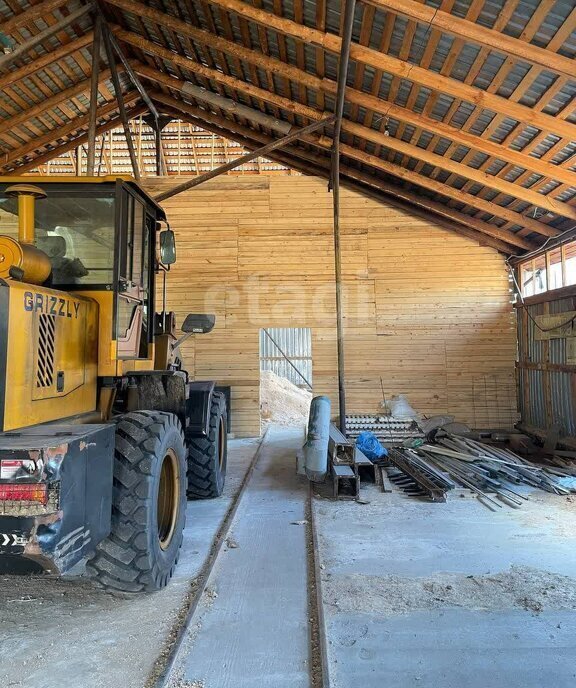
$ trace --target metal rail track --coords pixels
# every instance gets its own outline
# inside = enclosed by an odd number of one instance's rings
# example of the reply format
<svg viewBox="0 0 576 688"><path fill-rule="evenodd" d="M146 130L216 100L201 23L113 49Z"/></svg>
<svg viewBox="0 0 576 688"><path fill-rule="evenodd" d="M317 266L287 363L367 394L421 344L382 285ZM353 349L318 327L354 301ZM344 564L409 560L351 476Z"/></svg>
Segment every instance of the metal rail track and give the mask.
<svg viewBox="0 0 576 688"><path fill-rule="evenodd" d="M252 476L268 434L268 428L261 440L238 489L214 538L209 554L198 575L192 583L190 591L180 612L177 616L177 626L169 633L170 643L169 649L161 654L154 667L146 683L144 688L168 688L185 638L207 585L209 579L240 503L247 486Z"/></svg>
<svg viewBox="0 0 576 688"><path fill-rule="evenodd" d="M180 666L181 653L189 630L192 626L197 610L232 524L237 511L255 470L267 437L267 430L260 442L234 498L214 539L208 556L199 574L193 582L188 596L178 615L176 625L169 634L169 647L164 650L157 661L144 688L170 688L177 677ZM321 589L321 573L318 552L318 541L312 501L313 493L310 486L305 503L306 524L308 585L309 647L308 663L310 674L310 688L329 688L328 659Z"/></svg>

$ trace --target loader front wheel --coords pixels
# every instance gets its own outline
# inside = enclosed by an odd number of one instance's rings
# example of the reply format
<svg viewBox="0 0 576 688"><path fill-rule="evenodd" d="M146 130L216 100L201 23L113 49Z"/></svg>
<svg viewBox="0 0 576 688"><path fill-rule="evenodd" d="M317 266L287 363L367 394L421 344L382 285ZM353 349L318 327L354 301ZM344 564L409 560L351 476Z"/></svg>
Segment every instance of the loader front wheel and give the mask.
<svg viewBox="0 0 576 688"><path fill-rule="evenodd" d="M209 425L209 432L207 437L193 437L188 439L188 499L204 499L218 497L222 494L224 487L227 463L227 423L226 400L225 395L219 392L214 392L212 398Z"/></svg>
<svg viewBox="0 0 576 688"><path fill-rule="evenodd" d="M110 535L99 544L95 553L87 564L88 571L98 584L106 588L126 592L150 592L163 588L173 575L182 542L186 505L186 449L181 425L176 416L170 413L153 411L140 411L125 414L117 419L113 491L112 525Z"/></svg>

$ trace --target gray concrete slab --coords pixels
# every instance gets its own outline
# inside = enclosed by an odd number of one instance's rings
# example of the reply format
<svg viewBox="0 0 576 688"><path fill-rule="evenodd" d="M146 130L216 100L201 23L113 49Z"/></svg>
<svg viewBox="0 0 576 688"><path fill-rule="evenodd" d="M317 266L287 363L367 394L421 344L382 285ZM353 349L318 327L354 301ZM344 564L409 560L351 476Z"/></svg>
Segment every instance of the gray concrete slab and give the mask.
<svg viewBox="0 0 576 688"><path fill-rule="evenodd" d="M362 687L397 688L403 687L432 688L542 688L549 685L559 688L573 688L576 684L576 668L574 664L576 641L576 626L573 612L546 612L539 615L527 614L521 611L483 612L453 609L413 613L405 617L397 616L367 620L365 614L334 618L329 631L332 642L332 686L340 688Z"/></svg>
<svg viewBox="0 0 576 688"><path fill-rule="evenodd" d="M208 591L199 608L193 624L193 637L188 640L183 677L193 685L201 685L207 688L253 688L258 685L273 688L308 688L310 681L308 668L309 652L306 531L304 522L307 486L295 477L295 451L301 445L302 431L271 428L252 478L243 496L231 528L230 536L237 547L224 548L208 583Z"/></svg>
<svg viewBox="0 0 576 688"><path fill-rule="evenodd" d="M198 574L208 554L214 537L258 445L258 440L232 440L229 445L228 474L225 495L217 500L189 502L187 512L187 520L181 557L174 578L167 588L155 594L122 599L103 593L82 579L48 579L44 577L0 576L0 686L20 686L30 688L143 688L156 659L166 646L166 639L185 600L191 582Z"/></svg>
<svg viewBox="0 0 576 688"><path fill-rule="evenodd" d="M431 504L399 493L383 494L373 487L362 490L370 504L336 503L316 499L313 506L317 522L323 571L322 580L332 685L339 688L352 686L402 688L540 688L548 684L563 688L576 685L576 553L576 499L535 492L519 510L505 508L493 514L473 499L451 499L445 504Z"/></svg>

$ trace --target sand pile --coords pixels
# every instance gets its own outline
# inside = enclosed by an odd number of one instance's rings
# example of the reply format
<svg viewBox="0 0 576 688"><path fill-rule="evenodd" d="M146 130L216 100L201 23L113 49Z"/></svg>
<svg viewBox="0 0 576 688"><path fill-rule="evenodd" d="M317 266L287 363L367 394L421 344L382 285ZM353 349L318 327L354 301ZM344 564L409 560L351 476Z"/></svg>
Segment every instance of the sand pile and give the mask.
<svg viewBox="0 0 576 688"><path fill-rule="evenodd" d="M299 388L286 379L278 376L273 371L262 371L261 376L260 401L261 415L264 422L290 426L295 425L301 425L307 423L310 404L313 395L308 391Z"/></svg>

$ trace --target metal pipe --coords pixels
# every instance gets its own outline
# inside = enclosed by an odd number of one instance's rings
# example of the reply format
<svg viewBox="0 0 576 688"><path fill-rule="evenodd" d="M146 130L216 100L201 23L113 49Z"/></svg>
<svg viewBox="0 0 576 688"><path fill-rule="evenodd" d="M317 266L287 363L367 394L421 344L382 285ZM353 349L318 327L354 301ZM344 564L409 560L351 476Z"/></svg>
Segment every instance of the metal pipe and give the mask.
<svg viewBox="0 0 576 688"><path fill-rule="evenodd" d="M93 176L95 171L95 154L96 138L97 116L99 77L100 73L100 59L102 28L102 18L99 12L95 19L95 23L92 47L92 66L90 92L90 106L89 117L88 140L87 169L87 176Z"/></svg>
<svg viewBox="0 0 576 688"><path fill-rule="evenodd" d="M156 176L162 176L161 153L161 130L159 120L157 116L154 119L154 128L153 126L155 137L155 158Z"/></svg>
<svg viewBox="0 0 576 688"><path fill-rule="evenodd" d="M102 31L107 59L111 74L115 95L118 105L119 113L125 136L134 176L137 181L141 180L135 151L125 107L123 96L119 80L116 63L110 38L111 32L105 24Z"/></svg>
<svg viewBox="0 0 576 688"><path fill-rule="evenodd" d="M311 390L313 389L311 383L307 379L297 368L292 362L286 354L281 348L275 340L270 334L266 328L263 328L263 330L266 335L273 343L284 358L289 364L308 386Z"/></svg>
<svg viewBox="0 0 576 688"><path fill-rule="evenodd" d="M280 120L260 111L237 102L231 99L209 91L204 88L195 85L189 82L184 82L181 88L181 92L191 96L196 99L230 113L266 127L286 136L293 129L293 125L287 122Z"/></svg>
<svg viewBox="0 0 576 688"><path fill-rule="evenodd" d="M351 44L355 5L355 0L346 0L341 50L339 60L338 82L335 109L335 122L332 152L331 182L333 193L333 224L334 246L337 346L339 410L339 425L341 433L346 434L346 401L344 355L344 341L342 315L342 280L339 212L340 208L340 140Z"/></svg>
<svg viewBox="0 0 576 688"><path fill-rule="evenodd" d="M330 413L331 406L330 399L325 396L319 396L312 399L310 408L306 442L303 447L304 465L305 472L309 480L315 482L323 481L328 470L328 452L330 436Z"/></svg>
<svg viewBox="0 0 576 688"><path fill-rule="evenodd" d="M106 28L106 32L109 38L112 47L118 56L130 79L155 119L158 119L160 115L155 105L138 77L132 67L130 63L126 58L121 49L112 31L104 18L102 17Z"/></svg>
<svg viewBox="0 0 576 688"><path fill-rule="evenodd" d="M333 122L335 116L331 116L297 130L282 138L272 142L250 153L244 155L217 168L173 188L154 197L155 201L160 202L165 200L227 172L250 161L255 158L261 156L265 156L272 151L289 144Z"/></svg>

